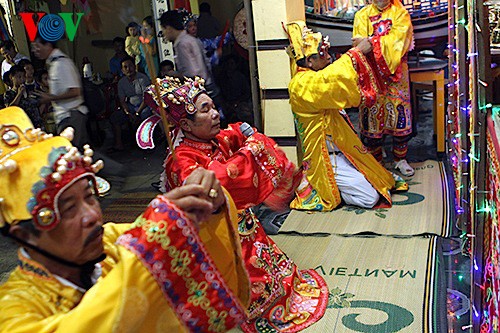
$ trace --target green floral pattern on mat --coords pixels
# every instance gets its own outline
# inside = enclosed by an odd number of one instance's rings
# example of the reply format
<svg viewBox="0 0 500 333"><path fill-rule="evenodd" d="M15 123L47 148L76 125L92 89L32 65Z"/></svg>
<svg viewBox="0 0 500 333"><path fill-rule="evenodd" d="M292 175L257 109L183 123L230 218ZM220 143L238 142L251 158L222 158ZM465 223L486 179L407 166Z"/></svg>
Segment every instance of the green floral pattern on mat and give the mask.
<svg viewBox="0 0 500 333"><path fill-rule="evenodd" d="M409 192L401 192L403 193L398 193L398 195L406 197L406 200L400 201L393 201L393 205L397 206L412 205L423 201L426 198L422 195L417 193ZM358 215L363 214L367 212L373 212L378 217L384 219L387 217L385 213L389 210L385 208L371 209L362 208L355 206L345 206L342 210L349 212L353 212ZM416 181L414 184L418 184Z"/></svg>
<svg viewBox="0 0 500 333"><path fill-rule="evenodd" d="M373 209L366 209L354 206L345 206L343 209L344 211L353 212L358 215L363 214L367 212L375 212L375 215L380 218L386 218L386 216L385 212L386 212L389 210L385 208Z"/></svg>
<svg viewBox="0 0 500 333"><path fill-rule="evenodd" d="M346 308L351 307L351 303L349 299L354 297L356 295L349 293L342 293L341 288L337 287L329 291L328 303L327 308Z"/></svg>

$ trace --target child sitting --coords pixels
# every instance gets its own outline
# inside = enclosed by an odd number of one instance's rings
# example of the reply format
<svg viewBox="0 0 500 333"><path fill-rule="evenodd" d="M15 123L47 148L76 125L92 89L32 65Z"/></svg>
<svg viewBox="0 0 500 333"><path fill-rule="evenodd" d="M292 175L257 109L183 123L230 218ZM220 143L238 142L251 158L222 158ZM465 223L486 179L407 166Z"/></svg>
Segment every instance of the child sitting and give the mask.
<svg viewBox="0 0 500 333"><path fill-rule="evenodd" d="M51 103L47 103L41 104L39 106L40 114L42 118L45 125L46 131L48 133L56 134L56 127L54 118L53 109ZM46 69L40 69L36 71L34 76L35 78L37 89L36 91L44 92L45 93L49 93L48 73Z"/></svg>
<svg viewBox="0 0 500 333"><path fill-rule="evenodd" d="M25 85L26 90L29 94L33 92L38 89L34 76L34 68L30 60L26 59L23 59L19 61L18 65L24 68L26 76Z"/></svg>
<svg viewBox="0 0 500 333"><path fill-rule="evenodd" d="M13 65L9 71L9 78L12 85L4 94L4 101L6 106L18 106L24 110L31 120L35 128L45 129L40 113L37 99L29 95L25 86L25 69L18 65Z"/></svg>

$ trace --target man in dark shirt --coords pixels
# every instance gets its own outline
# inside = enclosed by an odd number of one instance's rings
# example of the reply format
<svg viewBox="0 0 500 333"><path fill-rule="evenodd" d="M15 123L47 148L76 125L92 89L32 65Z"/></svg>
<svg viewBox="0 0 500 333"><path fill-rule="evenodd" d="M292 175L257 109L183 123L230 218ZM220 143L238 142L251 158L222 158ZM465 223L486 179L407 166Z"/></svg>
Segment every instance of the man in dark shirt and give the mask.
<svg viewBox="0 0 500 333"><path fill-rule="evenodd" d="M109 69L111 73L112 73L114 77L119 77L123 76L123 74L121 68L121 62L126 56L127 58L127 54L125 51L125 39L121 37L115 37L113 40L113 46L115 53L113 57L109 60Z"/></svg>
<svg viewBox="0 0 500 333"><path fill-rule="evenodd" d="M219 35L221 31L221 26L219 22L211 13L211 6L206 2L202 2L199 7L200 14L197 23L197 30L198 30L197 34L199 38L213 38Z"/></svg>

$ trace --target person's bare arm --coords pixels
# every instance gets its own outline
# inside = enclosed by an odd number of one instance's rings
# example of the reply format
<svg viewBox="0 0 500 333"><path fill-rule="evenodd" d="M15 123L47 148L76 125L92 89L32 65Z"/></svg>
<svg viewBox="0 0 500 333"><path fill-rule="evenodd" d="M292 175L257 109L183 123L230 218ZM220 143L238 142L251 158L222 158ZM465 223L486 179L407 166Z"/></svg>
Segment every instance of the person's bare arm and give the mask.
<svg viewBox="0 0 500 333"><path fill-rule="evenodd" d="M36 92L34 93L40 97L40 103L46 103L54 101L65 100L80 97L82 94L82 89L77 87L72 87L74 88L70 88L65 92L59 95L55 95L47 93L41 92Z"/></svg>

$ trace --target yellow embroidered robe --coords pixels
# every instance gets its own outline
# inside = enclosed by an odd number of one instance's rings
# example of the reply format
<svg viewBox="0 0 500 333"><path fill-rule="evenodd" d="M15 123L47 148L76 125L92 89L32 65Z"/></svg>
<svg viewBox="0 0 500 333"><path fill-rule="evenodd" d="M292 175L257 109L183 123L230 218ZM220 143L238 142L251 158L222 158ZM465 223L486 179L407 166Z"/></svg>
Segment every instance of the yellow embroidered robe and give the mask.
<svg viewBox="0 0 500 333"><path fill-rule="evenodd" d="M341 196L335 181L334 174L329 155L326 140L329 135L335 145L346 157L366 178L383 197L391 204L391 199L389 191L394 185L394 180L391 174L375 160L363 145L354 131L340 112L340 109L358 106L363 98L358 82L359 78L350 56L346 54L322 70L316 71L305 69L299 70L292 79L289 85L290 101L303 151L303 167L310 186L304 188L302 183L291 205L292 209L329 211L337 207L341 202ZM363 58L357 50L357 57Z"/></svg>
<svg viewBox="0 0 500 333"><path fill-rule="evenodd" d="M105 229L103 241L107 258L101 263L103 273L97 283L84 294L72 287L64 285L42 266L19 253L20 264L11 274L7 282L0 287L0 333L26 333L69 332L74 333L103 332L188 332L187 328L183 325L162 292L157 282L142 260L126 248L115 243L120 236L136 224L119 224L107 223ZM237 214L233 203L229 212L222 212L200 226L199 235L228 286L241 301L244 307L248 306L249 292L249 281L241 260L241 251L235 231L237 227ZM226 331L219 327L213 331Z"/></svg>
<svg viewBox="0 0 500 333"><path fill-rule="evenodd" d="M371 37L371 42L373 46L372 62L382 77L387 90L384 94L379 96L375 105L367 105L363 103L359 106L360 112L360 124L361 134L370 138L381 138L386 134L398 136L405 136L412 133L412 117L409 86L409 74L407 60L407 53L413 46L413 29L409 13L399 0L392 0L392 4L381 12L376 6L372 4L365 7L356 13L353 28L353 37Z"/></svg>

